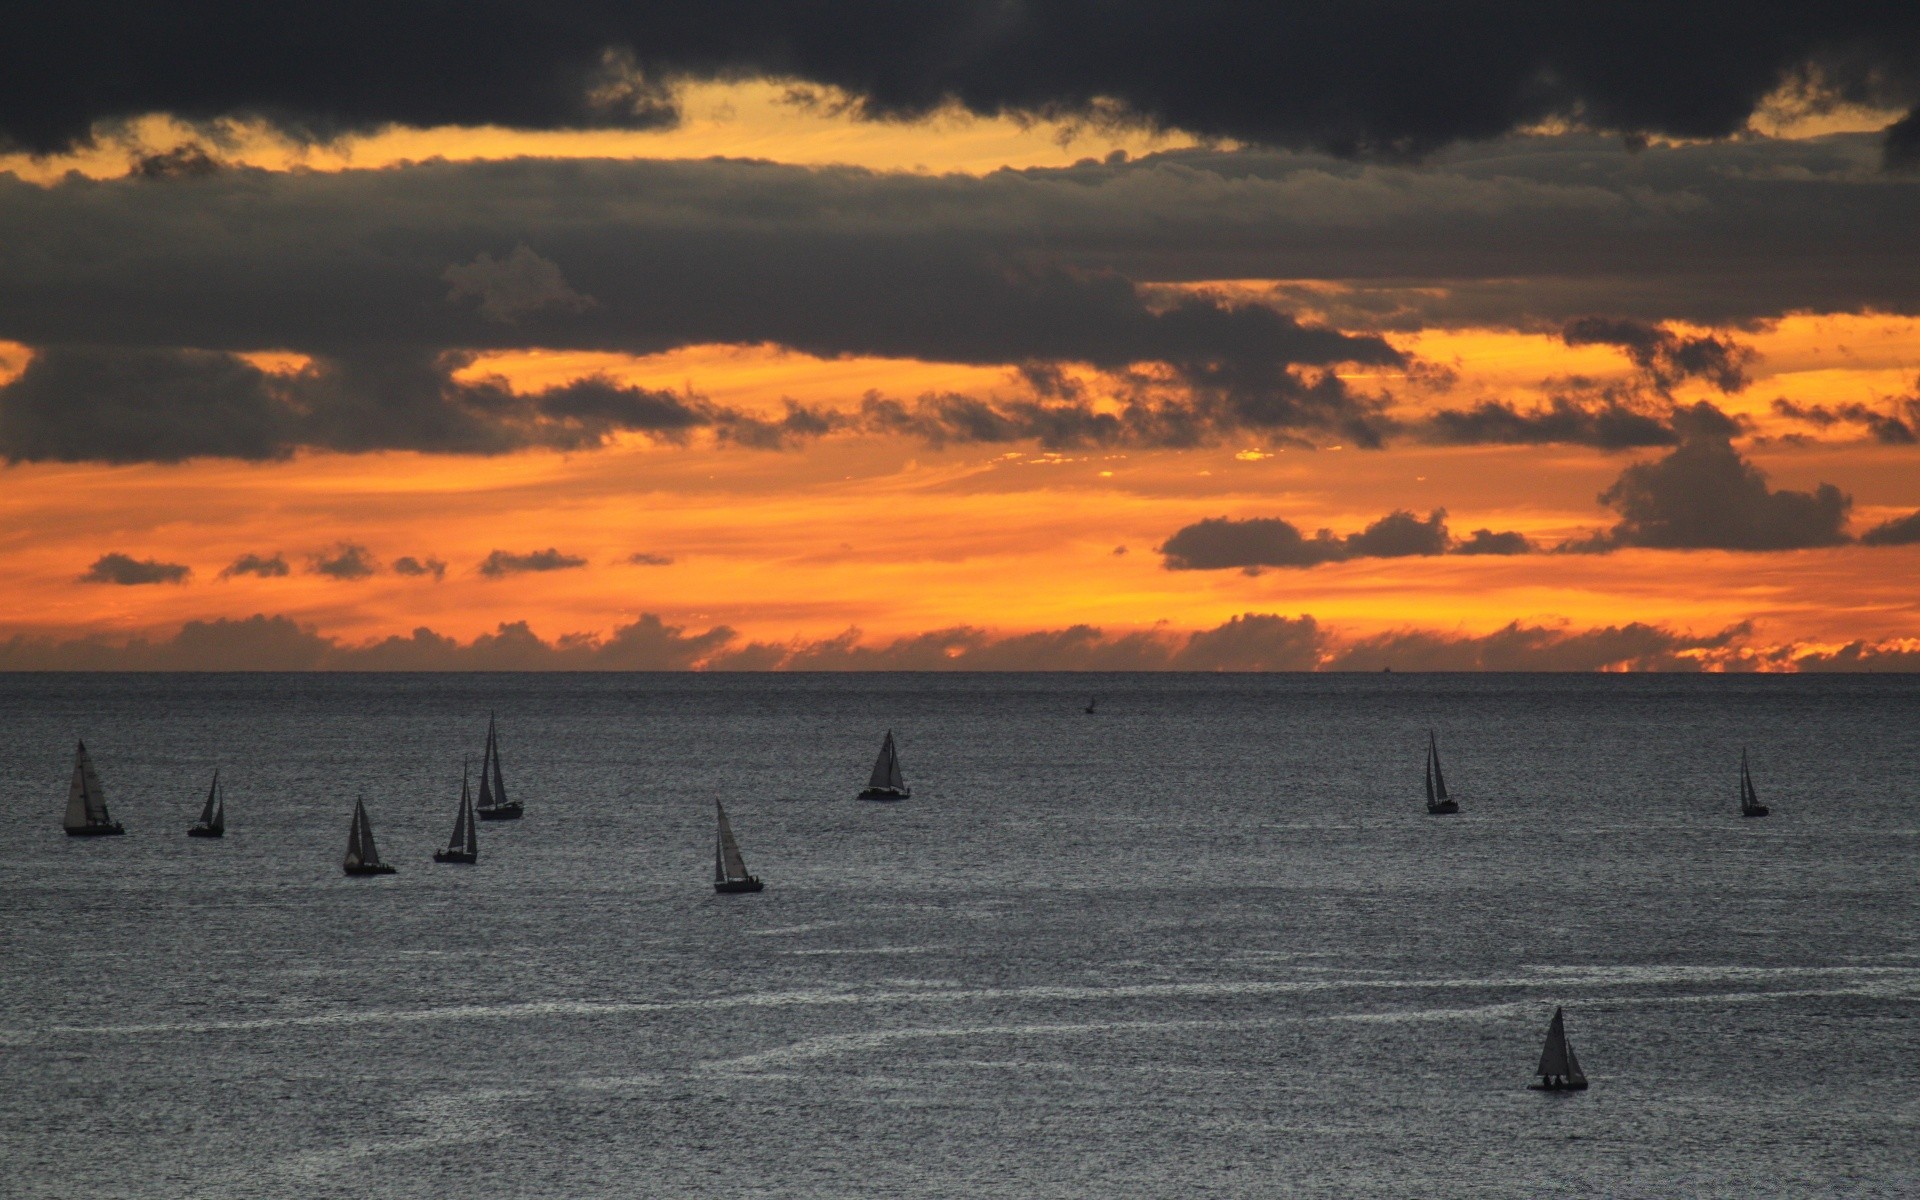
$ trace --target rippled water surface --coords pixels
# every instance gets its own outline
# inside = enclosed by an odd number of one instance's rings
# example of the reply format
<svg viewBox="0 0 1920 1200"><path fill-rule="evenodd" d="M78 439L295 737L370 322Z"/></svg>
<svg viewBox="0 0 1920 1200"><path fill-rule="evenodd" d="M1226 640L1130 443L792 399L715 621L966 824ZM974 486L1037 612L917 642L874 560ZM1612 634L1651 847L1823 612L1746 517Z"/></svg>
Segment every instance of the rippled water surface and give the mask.
<svg viewBox="0 0 1920 1200"><path fill-rule="evenodd" d="M1920 1195L1920 679L1877 678L981 676L0 676L0 1193L10 1197L1601 1196ZM463 755L478 758L488 709L499 711L507 780L527 819L482 827L479 866L434 866L452 821ZM75 736L85 736L126 838L67 839L59 828ZM1524 1090L1552 1007L1563 1005L1592 1090L1562 1097ZM764 894L715 897L710 886L714 799L724 800ZM350 880L338 870L355 795L365 795L392 877ZM884 729L898 736L913 799L890 806L854 800ZM1436 728L1462 816L1424 816L1420 772L1426 729ZM216 764L229 786L229 835L217 843L184 837ZM1735 816L1738 753L1747 745L1768 820Z"/></svg>

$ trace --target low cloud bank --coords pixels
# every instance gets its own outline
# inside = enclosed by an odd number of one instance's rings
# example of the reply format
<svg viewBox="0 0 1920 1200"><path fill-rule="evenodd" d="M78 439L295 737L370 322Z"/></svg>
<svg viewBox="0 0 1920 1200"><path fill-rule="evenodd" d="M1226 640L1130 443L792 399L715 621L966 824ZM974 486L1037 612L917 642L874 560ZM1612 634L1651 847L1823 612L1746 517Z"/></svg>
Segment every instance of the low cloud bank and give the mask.
<svg viewBox="0 0 1920 1200"><path fill-rule="evenodd" d="M1364 558L1392 558L1449 554L1528 554L1535 548L1523 534L1479 529L1463 543L1455 540L1445 524L1446 509L1435 509L1424 519L1399 509L1342 538L1323 528L1307 538L1289 521L1277 518L1209 518L1182 528L1158 548L1169 570L1210 570L1234 568L1250 571L1271 567L1305 567Z"/></svg>
<svg viewBox="0 0 1920 1200"><path fill-rule="evenodd" d="M391 671L1035 671L1670 671L1909 671L1920 669L1920 638L1855 643L1842 647L1755 643L1753 626L1743 622L1705 635L1641 623L1585 629L1517 621L1486 635L1413 628L1353 638L1307 616L1246 613L1206 630L1107 632L1091 625L1009 634L964 625L870 644L856 628L831 638L780 643L747 641L725 624L695 632L648 613L609 632L539 636L526 621L509 622L465 642L422 627L409 634L360 644L345 643L283 615L191 621L168 637L115 639L102 636L61 639L20 635L0 641L0 670Z"/></svg>

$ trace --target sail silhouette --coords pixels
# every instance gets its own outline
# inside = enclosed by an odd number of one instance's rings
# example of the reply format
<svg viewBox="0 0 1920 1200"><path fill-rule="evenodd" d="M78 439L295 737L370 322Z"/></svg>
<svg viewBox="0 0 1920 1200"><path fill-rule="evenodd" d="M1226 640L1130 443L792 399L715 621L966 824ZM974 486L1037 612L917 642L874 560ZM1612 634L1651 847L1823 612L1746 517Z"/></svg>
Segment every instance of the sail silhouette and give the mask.
<svg viewBox="0 0 1920 1200"><path fill-rule="evenodd" d="M1450 797L1445 781L1437 748L1437 739L1430 729L1428 754L1426 760L1426 803L1428 815L1451 815L1459 812L1459 804Z"/></svg>
<svg viewBox="0 0 1920 1200"><path fill-rule="evenodd" d="M511 820L523 817L524 807L519 801L509 801L500 767L497 731L494 716L490 711L486 744L483 754L483 771L476 813L483 820Z"/></svg>
<svg viewBox="0 0 1920 1200"><path fill-rule="evenodd" d="M1570 1041L1565 1033L1563 1009L1556 1007L1546 1038L1535 1074L1537 1080L1529 1085L1529 1089L1546 1091L1585 1090L1589 1084L1582 1071Z"/></svg>
<svg viewBox="0 0 1920 1200"><path fill-rule="evenodd" d="M363 798L357 798L351 825L347 851L343 861L343 871L349 875L370 875L395 873L394 867L380 860Z"/></svg>
<svg viewBox="0 0 1920 1200"><path fill-rule="evenodd" d="M714 875L714 888L717 893L741 893L758 892L763 889L763 883L748 871L729 821L720 802L716 801L717 828L716 833Z"/></svg>
<svg viewBox="0 0 1920 1200"><path fill-rule="evenodd" d="M1748 766L1747 751L1743 746L1741 758L1740 778L1739 782L1741 813L1742 817L1766 817L1770 812L1769 806L1759 803Z"/></svg>
<svg viewBox="0 0 1920 1200"><path fill-rule="evenodd" d="M435 852L434 861L438 863L453 863L472 864L477 862L477 823L467 769L463 766L462 789L454 827L446 848Z"/></svg>
<svg viewBox="0 0 1920 1200"><path fill-rule="evenodd" d="M859 795L859 799L889 801L909 798L911 794L904 781L893 736L889 729L886 734L867 786Z"/></svg>
<svg viewBox="0 0 1920 1200"><path fill-rule="evenodd" d="M224 794L219 781L219 773L216 769L202 810L197 821L188 831L188 836L203 838L220 838L224 836Z"/></svg>
<svg viewBox="0 0 1920 1200"><path fill-rule="evenodd" d="M68 836L99 836L124 834L124 827L110 817L102 787L83 742L78 742L63 826Z"/></svg>

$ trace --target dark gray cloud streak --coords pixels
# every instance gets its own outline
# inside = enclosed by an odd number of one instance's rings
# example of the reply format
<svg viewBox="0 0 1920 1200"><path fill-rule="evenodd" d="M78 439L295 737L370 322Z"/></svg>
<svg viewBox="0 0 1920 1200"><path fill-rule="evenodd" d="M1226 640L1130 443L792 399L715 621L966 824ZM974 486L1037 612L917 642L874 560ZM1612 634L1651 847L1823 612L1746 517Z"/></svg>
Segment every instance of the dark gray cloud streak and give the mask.
<svg viewBox="0 0 1920 1200"><path fill-rule="evenodd" d="M587 563L585 558L562 553L553 547L521 554L495 549L478 565L478 573L491 579L514 574L546 572L586 567Z"/></svg>
<svg viewBox="0 0 1920 1200"><path fill-rule="evenodd" d="M648 80L761 74L831 85L853 94L868 117L913 117L955 101L977 112L1100 119L1119 111L1134 121L1253 141L1400 154L1562 117L1619 130L1717 138L1740 128L1761 98L1785 80L1807 79L1827 95L1908 107L1920 100L1920 16L1905 4L1699 1L1632 8L1479 0L1412 6L1387 0L1321 0L1281 5L1072 0L930 0L914 4L853 0L826 6L762 0L637 4L600 0L531 5L482 0L448 21L443 6L414 3L255 6L232 0L193 0L160 8L100 0L77 0L15 12L0 51L0 135L40 151L85 138L94 122L157 110L197 119L259 114L307 135L400 124L491 124L525 128L655 125L674 118L669 101ZM1903 127L1890 150L1904 153L1920 135Z"/></svg>
<svg viewBox="0 0 1920 1200"><path fill-rule="evenodd" d="M1536 547L1522 534L1479 529L1465 542L1456 542L1447 527L1445 509L1436 509L1423 519L1408 511L1393 512L1342 538L1323 528L1308 538L1291 522L1278 518L1208 518L1179 529L1158 548L1168 570L1301 568L1365 558L1392 558L1449 554L1478 555L1507 555L1531 553Z"/></svg>
<svg viewBox="0 0 1920 1200"><path fill-rule="evenodd" d="M270 556L263 556L256 553L243 554L219 572L219 578L226 579L244 575L251 575L263 578L284 577L290 575L290 568L283 555L277 552Z"/></svg>
<svg viewBox="0 0 1920 1200"><path fill-rule="evenodd" d="M82 583L128 586L156 584L179 584L185 582L191 574L191 568L183 564L164 563L151 559L136 559L121 552L109 552L97 558L77 580Z"/></svg>

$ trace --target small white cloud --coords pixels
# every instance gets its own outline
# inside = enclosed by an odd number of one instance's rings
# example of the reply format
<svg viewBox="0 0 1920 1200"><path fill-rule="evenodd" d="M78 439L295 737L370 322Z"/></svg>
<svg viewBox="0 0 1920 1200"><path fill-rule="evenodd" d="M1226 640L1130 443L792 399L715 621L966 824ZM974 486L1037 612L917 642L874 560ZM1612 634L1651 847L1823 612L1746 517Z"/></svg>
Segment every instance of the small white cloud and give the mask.
<svg viewBox="0 0 1920 1200"><path fill-rule="evenodd" d="M539 255L522 243L502 262L483 252L470 264L449 266L442 277L453 285L447 299L452 302L477 297L481 314L493 320L512 323L522 315L545 308L581 311L594 307L597 301L570 288L557 265Z"/></svg>

